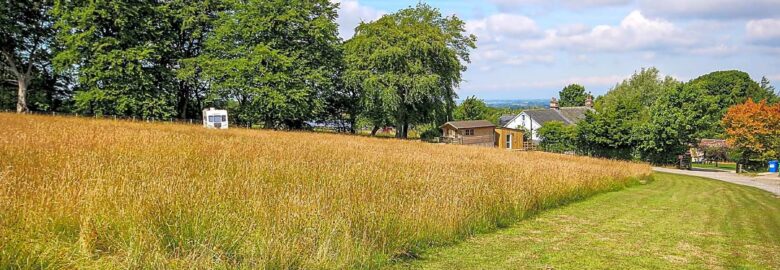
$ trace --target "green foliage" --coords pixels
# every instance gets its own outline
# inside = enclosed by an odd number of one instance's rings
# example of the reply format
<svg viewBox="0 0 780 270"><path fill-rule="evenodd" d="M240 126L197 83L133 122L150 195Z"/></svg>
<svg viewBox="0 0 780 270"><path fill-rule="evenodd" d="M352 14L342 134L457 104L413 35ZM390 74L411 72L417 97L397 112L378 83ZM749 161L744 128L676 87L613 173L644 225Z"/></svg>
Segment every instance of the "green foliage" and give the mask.
<svg viewBox="0 0 780 270"><path fill-rule="evenodd" d="M706 116L710 114L712 109L702 96L703 96L699 89L685 85L667 88L650 108L650 119L639 128L636 134L637 148L643 160L656 164L670 164L676 162L677 156L688 151L690 145L695 145L698 141L697 133L709 125Z"/></svg>
<svg viewBox="0 0 780 270"><path fill-rule="evenodd" d="M770 103L776 102L779 98L770 87L768 79L763 87L751 79L747 73L735 70L728 71L717 71L699 77L689 82L688 87L696 88L703 94L699 97L708 103L710 108L717 108L720 110L709 113L703 115L710 124L699 132L699 136L707 138L722 137L724 132L720 122L727 109L731 106L745 102L749 98L757 102L765 99Z"/></svg>
<svg viewBox="0 0 780 270"><path fill-rule="evenodd" d="M426 124L428 125L417 126L416 128L421 131L419 137L424 141L432 141L438 137L442 136L441 130L438 126L430 124Z"/></svg>
<svg viewBox="0 0 780 270"><path fill-rule="evenodd" d="M222 103L233 100L237 103L232 112L240 122L263 122L267 128L300 128L305 120L313 118L322 112L325 106L322 94L336 86L333 80L340 57L339 42L336 22L336 4L326 0L306 1L275 1L253 0L249 1L226 1L227 10L220 12L216 21L214 32L207 40L204 56L198 59L197 63L210 83L211 89L207 102Z"/></svg>
<svg viewBox="0 0 780 270"><path fill-rule="evenodd" d="M595 156L625 159L634 159L639 158L636 148L640 141L640 136L646 131L641 128L649 122L651 117L650 107L655 103L658 98L670 89L678 86L679 82L670 77L661 78L658 70L654 68L641 70L616 86L604 96L598 98L595 105L597 113L587 115L585 119L577 124L580 126L577 138L578 147L581 153Z"/></svg>
<svg viewBox="0 0 780 270"><path fill-rule="evenodd" d="M344 78L346 86L357 90L360 95L365 117L371 118L376 126L392 122L399 130L396 136L405 138L410 124L434 122L438 124L451 118L456 96L454 89L461 83L461 74L466 68L464 64L469 62L469 50L475 48L475 36L465 34L465 22L454 16L444 18L438 10L420 2L416 7L404 9L369 23L361 23L356 29L354 37L345 43L346 72Z"/></svg>
<svg viewBox="0 0 780 270"><path fill-rule="evenodd" d="M562 89L559 93L559 107L566 107L583 106L589 94L585 92L584 86L577 84L570 84Z"/></svg>
<svg viewBox="0 0 780 270"><path fill-rule="evenodd" d="M18 1L3 1L0 5L0 109L11 109L15 107L17 111L38 110L50 110L59 109L63 104L63 99L67 98L67 89L57 84L57 76L51 66L51 53L54 46L53 42L54 32L52 28L52 1L41 1L22 0Z"/></svg>
<svg viewBox="0 0 780 270"><path fill-rule="evenodd" d="M541 140L540 143L540 147L545 151L550 152L561 153L575 150L575 144L577 133L576 126L570 125L566 125L562 122L558 121L546 122L542 127L537 130L537 133Z"/></svg>
<svg viewBox="0 0 780 270"><path fill-rule="evenodd" d="M767 100L771 103L772 103L780 101L780 92L776 92L775 88L768 79L764 76L763 75L760 82L760 86L763 91L767 93L773 93L775 97L774 100Z"/></svg>
<svg viewBox="0 0 780 270"><path fill-rule="evenodd" d="M454 119L459 120L483 120L487 119L489 111L488 107L483 100L479 99L474 96L471 96L464 100L455 110L454 115Z"/></svg>
<svg viewBox="0 0 780 270"><path fill-rule="evenodd" d="M55 63L60 69L71 72L78 78L78 86L75 98L77 110L90 113L105 114L134 115L148 117L168 117L174 114L173 94L169 89L173 88L172 79L175 75L166 64L165 42L168 38L164 29L159 22L165 18L158 4L151 2L119 1L56 1L53 13L57 18L56 27L58 31L57 39L63 46L54 59Z"/></svg>

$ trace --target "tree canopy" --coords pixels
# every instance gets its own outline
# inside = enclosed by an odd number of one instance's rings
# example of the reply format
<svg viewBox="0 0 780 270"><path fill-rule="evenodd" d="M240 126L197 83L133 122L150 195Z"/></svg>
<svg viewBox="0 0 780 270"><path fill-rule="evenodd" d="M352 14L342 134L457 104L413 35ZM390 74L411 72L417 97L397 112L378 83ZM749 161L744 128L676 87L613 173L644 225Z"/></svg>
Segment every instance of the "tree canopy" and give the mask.
<svg viewBox="0 0 780 270"><path fill-rule="evenodd" d="M735 105L727 109L722 121L727 135L727 141L738 153L739 161L744 164L748 164L755 160L763 161L780 157L780 104L769 105L766 101L755 102L751 99L747 99L744 103ZM764 162L760 162L762 166Z"/></svg>
<svg viewBox="0 0 780 270"><path fill-rule="evenodd" d="M307 119L316 118L324 109L324 95L337 86L336 78L341 56L340 41L337 35L336 12L337 5L327 0L304 1L262 0L238 1L226 1L226 9L218 14L212 35L207 39L204 55L195 61L197 66L201 68L211 87L207 103L230 105L239 120L245 122L262 122L267 127L301 128Z"/></svg>
<svg viewBox="0 0 780 270"><path fill-rule="evenodd" d="M29 111L28 96L28 91L33 84L38 88L46 88L51 96L53 92L54 83L53 73L50 63L52 43L54 32L52 28L52 18L50 12L52 8L51 1L18 0L20 1L4 1L0 7L0 82L9 81L16 85L16 112L25 112Z"/></svg>
<svg viewBox="0 0 780 270"><path fill-rule="evenodd" d="M416 6L400 10L369 23L362 23L356 28L354 37L345 43L345 58L346 66L345 81L346 85L359 91L366 116L376 125L393 122L398 130L397 137L405 138L410 124L441 122L451 119L456 95L455 90L461 82L461 73L466 70L465 63L469 63L469 50L476 48L474 35L465 35L465 23L455 16L445 17L436 9L428 5L420 3Z"/></svg>
<svg viewBox="0 0 780 270"><path fill-rule="evenodd" d="M473 96L466 98L455 110L454 117L457 120L482 120L487 119L489 110L485 102Z"/></svg>
<svg viewBox="0 0 780 270"><path fill-rule="evenodd" d="M717 71L699 77L689 82L688 86L699 90L701 94L699 98L702 102L708 103L707 107L712 108L718 108L718 110L702 115L710 125L703 128L699 133L704 137L722 137L724 130L720 124L720 120L730 106L742 103L751 98L755 102L766 100L770 103L775 103L778 99L767 79L764 87L753 81L747 73L741 71L731 70L729 71Z"/></svg>
<svg viewBox="0 0 780 270"><path fill-rule="evenodd" d="M585 87L581 85L577 84L570 84L562 89L559 93L559 106L566 107L583 106L586 100L590 94L585 92Z"/></svg>

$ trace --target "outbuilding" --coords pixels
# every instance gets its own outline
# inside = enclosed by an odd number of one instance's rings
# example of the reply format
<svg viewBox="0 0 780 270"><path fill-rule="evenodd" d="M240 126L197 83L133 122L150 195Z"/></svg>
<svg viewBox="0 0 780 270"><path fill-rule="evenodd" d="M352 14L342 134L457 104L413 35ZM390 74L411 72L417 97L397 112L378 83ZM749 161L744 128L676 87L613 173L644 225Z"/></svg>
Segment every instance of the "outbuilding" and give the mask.
<svg viewBox="0 0 780 270"><path fill-rule="evenodd" d="M495 125L488 121L484 120L471 120L467 121L451 121L440 126L443 135L440 141L446 143L468 145L475 145L489 147L493 147L494 143L495 135L494 136Z"/></svg>
<svg viewBox="0 0 780 270"><path fill-rule="evenodd" d="M500 149L515 150L524 150L524 135L522 130L503 127L496 127L495 130L495 146Z"/></svg>

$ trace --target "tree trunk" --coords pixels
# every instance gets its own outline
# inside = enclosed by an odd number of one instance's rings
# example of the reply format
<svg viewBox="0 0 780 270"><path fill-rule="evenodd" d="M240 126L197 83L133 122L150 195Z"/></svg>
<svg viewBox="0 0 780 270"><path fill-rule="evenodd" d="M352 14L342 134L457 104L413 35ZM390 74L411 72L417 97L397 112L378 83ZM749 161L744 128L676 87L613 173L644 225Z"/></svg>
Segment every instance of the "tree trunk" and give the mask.
<svg viewBox="0 0 780 270"><path fill-rule="evenodd" d="M25 113L29 111L27 104L27 89L29 80L24 76L20 76L17 80L18 87L17 108L17 113Z"/></svg>
<svg viewBox="0 0 780 270"><path fill-rule="evenodd" d="M372 130L371 132L371 136L375 136L377 132L380 128L379 126L375 125Z"/></svg>
<svg viewBox="0 0 780 270"><path fill-rule="evenodd" d="M189 85L183 81L179 81L178 102L178 110L179 118L185 119L189 116L187 114L189 105L190 95Z"/></svg>

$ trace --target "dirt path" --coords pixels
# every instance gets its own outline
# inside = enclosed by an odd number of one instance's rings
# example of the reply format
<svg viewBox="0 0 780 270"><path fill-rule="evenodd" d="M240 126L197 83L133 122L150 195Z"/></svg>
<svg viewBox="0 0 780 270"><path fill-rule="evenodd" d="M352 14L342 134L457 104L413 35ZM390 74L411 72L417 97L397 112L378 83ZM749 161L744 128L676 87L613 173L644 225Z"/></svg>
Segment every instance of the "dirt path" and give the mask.
<svg viewBox="0 0 780 270"><path fill-rule="evenodd" d="M654 171L696 176L714 179L741 185L749 186L768 191L780 197L780 177L774 176L750 177L737 174L732 172L718 171L692 170L683 170L654 167ZM774 177L776 181L772 179Z"/></svg>

